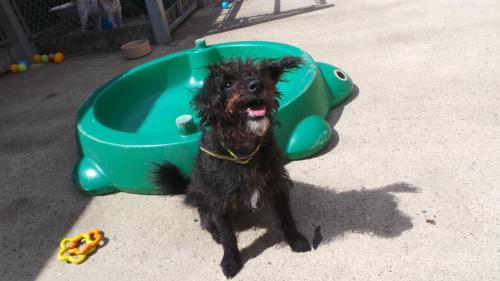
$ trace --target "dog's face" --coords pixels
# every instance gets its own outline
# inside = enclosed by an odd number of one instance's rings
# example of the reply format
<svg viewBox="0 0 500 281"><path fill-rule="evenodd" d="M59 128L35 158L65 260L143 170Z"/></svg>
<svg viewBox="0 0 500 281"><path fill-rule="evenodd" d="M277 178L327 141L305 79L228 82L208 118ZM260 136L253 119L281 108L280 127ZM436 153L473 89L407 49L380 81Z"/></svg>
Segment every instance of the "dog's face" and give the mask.
<svg viewBox="0 0 500 281"><path fill-rule="evenodd" d="M193 104L198 111L201 127L230 128L243 129L250 133L260 136L265 135L272 123L272 114L278 109L280 93L276 90L276 84L280 81L280 77L287 71L298 67L303 61L297 57L285 57L279 60L271 59L264 59L257 62L250 60L231 60L209 66L209 74L199 92L193 99Z"/></svg>

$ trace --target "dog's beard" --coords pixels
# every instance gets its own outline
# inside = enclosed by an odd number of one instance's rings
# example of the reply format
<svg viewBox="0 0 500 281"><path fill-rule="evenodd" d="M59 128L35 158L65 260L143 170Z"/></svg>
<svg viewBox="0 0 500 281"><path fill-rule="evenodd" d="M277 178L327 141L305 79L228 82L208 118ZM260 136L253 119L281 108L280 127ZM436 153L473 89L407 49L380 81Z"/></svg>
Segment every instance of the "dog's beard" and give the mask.
<svg viewBox="0 0 500 281"><path fill-rule="evenodd" d="M248 119L246 123L247 125L247 129L251 132L259 136L261 136L265 135L270 126L270 121L268 117L262 117L264 118L256 119Z"/></svg>

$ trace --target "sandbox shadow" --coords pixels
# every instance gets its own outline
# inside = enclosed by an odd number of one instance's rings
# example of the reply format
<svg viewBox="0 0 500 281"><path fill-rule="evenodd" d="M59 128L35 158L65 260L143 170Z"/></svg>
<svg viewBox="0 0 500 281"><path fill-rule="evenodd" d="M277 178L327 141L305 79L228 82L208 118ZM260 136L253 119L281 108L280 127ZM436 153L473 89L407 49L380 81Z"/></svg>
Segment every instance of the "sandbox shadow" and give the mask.
<svg viewBox="0 0 500 281"><path fill-rule="evenodd" d="M348 233L360 233L387 238L393 238L412 228L413 224L410 217L398 209L398 200L395 193L418 193L418 188L410 184L401 182L374 189L363 189L340 192L295 181L294 187L291 191L291 206L299 229L310 241L314 241L315 246L319 247ZM275 245L284 245L282 235L278 228L276 219L269 207L257 215L251 214L239 214L237 220L234 220L235 228L240 231L255 227L265 228L266 232L249 246L241 250L242 258L245 262L259 255L267 249Z"/></svg>

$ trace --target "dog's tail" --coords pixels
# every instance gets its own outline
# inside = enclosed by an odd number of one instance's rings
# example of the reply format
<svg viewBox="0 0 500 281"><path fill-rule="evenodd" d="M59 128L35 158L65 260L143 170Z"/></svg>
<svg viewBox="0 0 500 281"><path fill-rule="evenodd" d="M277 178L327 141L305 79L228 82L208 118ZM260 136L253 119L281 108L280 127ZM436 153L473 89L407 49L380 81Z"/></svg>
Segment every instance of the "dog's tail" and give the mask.
<svg viewBox="0 0 500 281"><path fill-rule="evenodd" d="M76 4L72 1L70 1L66 3L58 6L56 6L50 9L49 12L53 12L59 10L63 10L74 6Z"/></svg>
<svg viewBox="0 0 500 281"><path fill-rule="evenodd" d="M169 162L166 162L162 164L156 164L154 172L154 181L156 185L162 187L164 194L172 195L183 194L190 182L189 178L184 175L176 166Z"/></svg>

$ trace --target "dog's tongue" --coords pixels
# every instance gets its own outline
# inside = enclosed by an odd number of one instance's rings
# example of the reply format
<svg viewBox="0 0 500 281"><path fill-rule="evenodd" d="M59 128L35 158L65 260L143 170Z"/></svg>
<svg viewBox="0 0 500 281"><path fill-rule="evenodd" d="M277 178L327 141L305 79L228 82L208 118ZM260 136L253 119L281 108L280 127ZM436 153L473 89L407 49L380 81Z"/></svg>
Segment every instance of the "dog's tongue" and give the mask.
<svg viewBox="0 0 500 281"><path fill-rule="evenodd" d="M265 105L264 105L257 107L247 108L247 112L250 117L261 117L265 116L266 112L266 108Z"/></svg>

